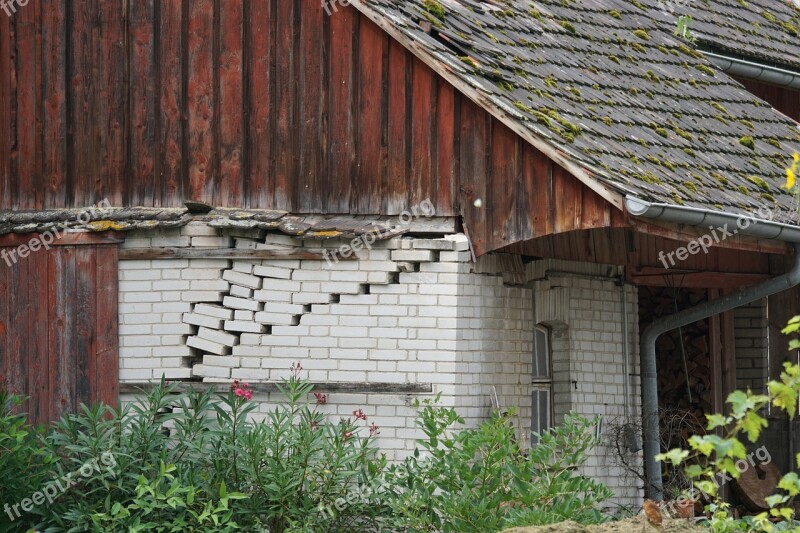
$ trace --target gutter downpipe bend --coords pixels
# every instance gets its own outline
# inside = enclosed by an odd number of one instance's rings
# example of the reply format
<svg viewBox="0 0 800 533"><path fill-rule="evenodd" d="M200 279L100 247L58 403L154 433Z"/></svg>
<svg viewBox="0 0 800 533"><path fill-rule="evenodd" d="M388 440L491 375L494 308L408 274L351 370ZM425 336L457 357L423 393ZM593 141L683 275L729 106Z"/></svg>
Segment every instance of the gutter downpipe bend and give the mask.
<svg viewBox="0 0 800 533"><path fill-rule="evenodd" d="M663 500L662 471L660 462L655 460L655 456L660 453L658 406L658 389L656 367L656 341L662 334L675 329L789 289L800 284L800 244L795 241L795 257L793 266L787 273L716 299L663 318L652 323L641 333L640 344L640 359L642 382L642 412L644 457L647 495L652 500L659 501ZM659 209L648 217L647 208L637 214L649 218L660 218L665 221L670 221L663 209ZM630 207L639 207L648 203L629 197L625 204ZM759 223L770 224L767 220Z"/></svg>

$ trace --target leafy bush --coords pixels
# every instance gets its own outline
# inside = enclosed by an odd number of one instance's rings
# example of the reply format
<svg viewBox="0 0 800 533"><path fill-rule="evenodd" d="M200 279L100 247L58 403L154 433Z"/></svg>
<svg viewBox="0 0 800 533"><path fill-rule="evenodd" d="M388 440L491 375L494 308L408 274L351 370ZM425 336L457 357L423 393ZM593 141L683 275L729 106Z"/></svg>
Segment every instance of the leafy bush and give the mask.
<svg viewBox="0 0 800 533"><path fill-rule="evenodd" d="M735 391L728 396L727 402L730 406L730 415L714 414L708 416L707 435L693 435L689 440L690 450L676 448L659 455L658 459L675 466L683 465L687 477L693 481L694 486L687 496L693 499L702 496L711 502L706 509L711 515L710 525L715 532L750 531L771 532L793 527L794 511L790 506L795 497L800 493L800 477L794 472L786 473L778 483L779 493L765 498L771 509L755 516L740 520L733 519L729 505L718 498L718 483L716 479L720 472L737 480L741 474L736 462L748 460L746 447L739 438L743 433L750 443L755 443L768 423L760 414L769 404L786 412L791 420L796 414L800 389L800 366L786 362L779 380L770 381L767 385L769 396L754 394L750 391ZM792 318L783 332L788 335L800 333L800 316ZM800 350L800 339L795 338L790 341L789 350ZM773 524L771 519L786 520L779 526ZM714 433L721 430L724 436ZM800 453L796 458L800 463Z"/></svg>
<svg viewBox="0 0 800 533"><path fill-rule="evenodd" d="M426 401L419 410L417 422L425 435L413 457L390 467L375 449L379 428L359 409L349 418L333 423L317 410L328 398L313 391L297 364L279 388L285 399L258 422L250 386L236 381L227 393L199 392L183 393L163 380L139 401L116 410L107 406L82 407L79 414L66 415L45 434L31 432L22 415L11 414L12 398L4 395L0 429L0 472L4 477L3 501L12 505L38 491L53 489L44 505L39 504L4 531L26 531L31 526L48 533L95 531L109 532L262 531L273 533L377 531L496 531L515 525L544 524L568 519L594 524L605 520L597 505L612 495L607 488L575 473L596 441L593 434L595 422L569 415L564 425L542 435L539 444L527 452L519 447L509 418L496 415L478 427L455 432L454 425L463 423L454 410Z"/></svg>
<svg viewBox="0 0 800 533"><path fill-rule="evenodd" d="M476 428L453 432L453 426L464 422L453 409L438 407L428 401L419 413L418 424L427 437L419 442L427 456L422 458L419 450L402 464L391 467L387 475L389 496L387 500L394 517L392 523L396 528L407 531L498 531L512 526L547 524L570 519L587 524L604 522L605 518L598 508L599 504L612 496L611 490L575 472L585 462L587 451L597 444L594 434L596 423L576 415L567 415L564 424L541 435L539 443L526 453L518 445L514 427L507 417L497 414Z"/></svg>

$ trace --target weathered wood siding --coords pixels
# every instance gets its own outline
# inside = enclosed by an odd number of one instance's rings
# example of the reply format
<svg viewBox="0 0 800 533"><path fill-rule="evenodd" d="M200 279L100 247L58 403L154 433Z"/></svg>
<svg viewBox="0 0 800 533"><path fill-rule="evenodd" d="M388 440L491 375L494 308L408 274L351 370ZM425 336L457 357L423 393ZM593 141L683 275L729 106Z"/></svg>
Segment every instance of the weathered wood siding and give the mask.
<svg viewBox="0 0 800 533"><path fill-rule="evenodd" d="M440 215L464 215L478 253L542 234L608 224L612 211L604 202L456 90L350 5L327 15L320 0L32 0L12 17L0 16L0 208L24 209L90 205L108 197L113 205L178 206L190 198L218 205L284 209L297 213L350 214L397 214L430 197Z"/></svg>
<svg viewBox="0 0 800 533"><path fill-rule="evenodd" d="M16 262L6 261L13 246L29 242L32 236L8 236L0 238L0 253L7 252L0 260L0 387L31 397L24 409L35 423L44 423L59 418L64 412L75 412L80 403L94 403L102 401L116 406L118 398L118 316L117 245L53 245L50 250L41 249Z"/></svg>
<svg viewBox="0 0 800 533"><path fill-rule="evenodd" d="M776 109L796 121L800 121L800 91L788 88L772 85L757 81L733 76L736 80L743 84L750 93L769 103Z"/></svg>

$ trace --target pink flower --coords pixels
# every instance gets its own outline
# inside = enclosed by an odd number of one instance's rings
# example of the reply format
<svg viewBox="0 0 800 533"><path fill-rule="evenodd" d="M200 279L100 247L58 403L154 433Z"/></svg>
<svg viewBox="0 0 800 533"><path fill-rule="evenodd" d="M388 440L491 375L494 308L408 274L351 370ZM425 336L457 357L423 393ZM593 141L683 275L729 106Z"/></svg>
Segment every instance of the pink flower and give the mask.
<svg viewBox="0 0 800 533"><path fill-rule="evenodd" d="M327 403L327 395L322 393L314 393L315 399L316 397L316 402L318 405L322 405Z"/></svg>
<svg viewBox="0 0 800 533"><path fill-rule="evenodd" d="M236 388L234 392L236 396L242 397L245 396L245 391L241 388Z"/></svg>
<svg viewBox="0 0 800 533"><path fill-rule="evenodd" d="M363 411L362 409L358 409L354 411L353 412L353 416L354 416L356 420L367 420L367 416L366 415Z"/></svg>
<svg viewBox="0 0 800 533"><path fill-rule="evenodd" d="M370 436L380 435L379 427L374 423L370 426L369 430L370 432Z"/></svg>
<svg viewBox="0 0 800 533"><path fill-rule="evenodd" d="M249 389L244 392L244 396L246 400L251 400L252 398L252 393Z"/></svg>
<svg viewBox="0 0 800 533"><path fill-rule="evenodd" d="M346 440L352 437L353 433L351 432L345 432L343 435L345 439Z"/></svg>
<svg viewBox="0 0 800 533"><path fill-rule="evenodd" d="M293 374L298 375L302 370L303 369L300 362L296 362L298 363L293 363L290 368L290 370Z"/></svg>

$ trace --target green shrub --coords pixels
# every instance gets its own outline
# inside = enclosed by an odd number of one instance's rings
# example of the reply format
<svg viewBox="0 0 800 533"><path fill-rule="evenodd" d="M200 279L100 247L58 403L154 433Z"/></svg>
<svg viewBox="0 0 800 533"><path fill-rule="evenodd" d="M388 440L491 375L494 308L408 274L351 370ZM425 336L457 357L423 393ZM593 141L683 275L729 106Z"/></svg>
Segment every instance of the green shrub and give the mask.
<svg viewBox="0 0 800 533"><path fill-rule="evenodd" d="M564 425L542 434L539 443L526 453L519 447L513 425L508 418L497 414L476 428L453 432L453 426L464 422L453 409L438 407L428 401L419 413L418 424L427 438L419 441L425 453L423 458L418 448L412 457L401 464L390 468L387 477L389 495L387 501L392 511L394 527L407 531L498 531L511 526L545 524L571 519L589 524L601 522L605 519L597 505L613 495L608 488L576 473L577 469L586 462L586 452L597 444L594 434L595 422L576 415L567 415Z"/></svg>

